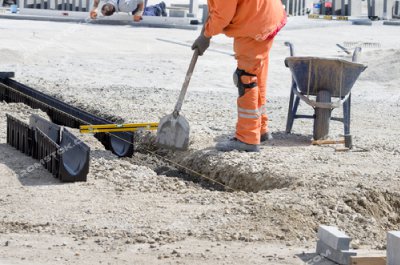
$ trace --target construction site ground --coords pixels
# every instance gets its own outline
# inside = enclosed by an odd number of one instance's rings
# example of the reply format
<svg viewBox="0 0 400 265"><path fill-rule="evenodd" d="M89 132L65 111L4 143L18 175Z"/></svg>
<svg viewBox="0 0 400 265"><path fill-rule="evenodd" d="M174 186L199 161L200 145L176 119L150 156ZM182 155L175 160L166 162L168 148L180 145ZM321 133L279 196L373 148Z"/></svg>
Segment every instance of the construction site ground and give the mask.
<svg viewBox="0 0 400 265"><path fill-rule="evenodd" d="M191 124L191 145L188 151L175 153L158 150L151 143L152 136L137 137L137 152L133 158L118 158L108 151L91 135L79 135L91 148L91 164L87 182L64 184L55 179L43 167L21 176L35 161L6 144L6 112L25 120L34 113L47 117L45 113L20 104L0 102L0 264L298 264L333 264L315 257L316 232L320 224L337 226L353 238L352 245L360 255L385 255L386 231L400 229L400 146L399 142L400 120L400 38L397 27L374 22L372 26L355 26L350 22L309 20L305 17L289 18L288 26L276 37L270 57L267 110L274 141L262 145L261 153L216 152L214 144L233 135L235 129L237 88L233 85L232 74L236 67L234 57L209 50L198 61L182 111ZM171 40L190 45L200 31L29 21L0 20L0 71L14 71L16 80L85 110L117 122L158 122L161 117L172 112L192 54L190 48L161 40ZM363 45L361 60L368 68L353 87L351 127L355 149L350 152L335 152L335 146L312 146L312 120L296 120L291 134L285 134L291 75L283 60L290 54L284 41L292 41L297 55L331 57L352 60L335 45L342 44L351 50L354 45ZM223 36L212 38L212 49L232 53L232 40ZM331 139L339 139L343 131L343 124L331 122ZM313 108L301 102L300 113L313 114ZM334 116L342 116L341 110L333 110Z"/></svg>

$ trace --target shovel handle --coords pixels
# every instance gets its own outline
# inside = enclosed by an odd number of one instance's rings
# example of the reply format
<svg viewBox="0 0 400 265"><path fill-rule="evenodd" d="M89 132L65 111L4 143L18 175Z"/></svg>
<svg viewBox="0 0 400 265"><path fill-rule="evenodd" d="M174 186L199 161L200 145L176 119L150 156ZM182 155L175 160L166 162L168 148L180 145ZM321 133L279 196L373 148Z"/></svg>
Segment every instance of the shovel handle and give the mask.
<svg viewBox="0 0 400 265"><path fill-rule="evenodd" d="M179 113L182 107L183 101L185 97L190 81L199 55L198 49L195 49L193 55L188 69L186 75L179 97L174 110L174 114L175 116L179 115Z"/></svg>

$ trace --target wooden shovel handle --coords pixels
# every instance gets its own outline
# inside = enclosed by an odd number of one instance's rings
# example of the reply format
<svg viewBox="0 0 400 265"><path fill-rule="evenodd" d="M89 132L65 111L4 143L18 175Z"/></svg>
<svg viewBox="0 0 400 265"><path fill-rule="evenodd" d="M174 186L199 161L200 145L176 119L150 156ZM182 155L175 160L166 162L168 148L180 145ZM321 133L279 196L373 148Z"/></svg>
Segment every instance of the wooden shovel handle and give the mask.
<svg viewBox="0 0 400 265"><path fill-rule="evenodd" d="M185 97L194 69L199 55L198 49L195 49L193 55L188 69L186 75L179 97L174 110L174 114L179 114L180 111L182 107L183 101Z"/></svg>

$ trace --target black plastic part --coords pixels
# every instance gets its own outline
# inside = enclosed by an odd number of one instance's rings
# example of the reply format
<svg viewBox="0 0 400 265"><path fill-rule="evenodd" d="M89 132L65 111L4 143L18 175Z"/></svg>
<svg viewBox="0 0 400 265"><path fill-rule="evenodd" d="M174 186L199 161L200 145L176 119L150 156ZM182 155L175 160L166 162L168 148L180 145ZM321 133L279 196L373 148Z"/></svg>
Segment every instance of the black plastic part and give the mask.
<svg viewBox="0 0 400 265"><path fill-rule="evenodd" d="M67 130L62 130L61 141L60 145L53 140L55 131L60 131L59 127L37 116L31 118L37 126L30 127L12 116L7 114L7 143L28 155L32 155L36 159L55 177L64 182L86 181L89 172L90 154L90 148ZM40 127L43 127L46 131L42 131ZM48 136L47 132L51 133ZM46 129L53 128L50 130Z"/></svg>
<svg viewBox="0 0 400 265"><path fill-rule="evenodd" d="M87 181L87 174L89 173L90 155L90 148L85 144L81 140L65 129L63 129L62 136L60 146L60 168L59 173L60 179L64 182Z"/></svg>
<svg viewBox="0 0 400 265"><path fill-rule="evenodd" d="M111 124L112 122L89 113L75 107L69 105L63 102L9 78L3 79L5 80L0 79L0 100L8 102L20 102L36 109L38 108L47 113L48 115L54 123L68 127L77 128L81 125L96 124L94 125ZM110 150L119 157L129 157L133 155L134 151L134 134L129 132L122 132L120 133L110 133L112 134L100 133L94 135L99 140L100 140L107 150Z"/></svg>
<svg viewBox="0 0 400 265"><path fill-rule="evenodd" d="M116 154L133 154L133 144L131 145L127 145L126 142L133 143L133 134L130 134L118 132L119 133L112 133L109 138L110 139L110 143L111 149Z"/></svg>
<svg viewBox="0 0 400 265"><path fill-rule="evenodd" d="M0 79L2 79L13 78L15 75L15 73L13 72L0 72Z"/></svg>
<svg viewBox="0 0 400 265"><path fill-rule="evenodd" d="M60 147L49 137L42 131L38 128L35 129L36 135L36 139L35 144L37 152L38 157L37 158L40 162L54 177L59 178L59 153Z"/></svg>
<svg viewBox="0 0 400 265"><path fill-rule="evenodd" d="M256 76L256 75L248 73L245 71L238 68L237 68L234 73L233 78L234 84L237 86L238 90L239 97L245 96L244 95L247 89L249 89L257 87L257 83L256 82L248 83L250 84L245 84L241 81L241 77L244 76Z"/></svg>
<svg viewBox="0 0 400 265"><path fill-rule="evenodd" d="M7 120L7 143L27 155L31 155L32 153L32 140L33 132L28 125L8 114L6 114Z"/></svg>
<svg viewBox="0 0 400 265"><path fill-rule="evenodd" d="M33 114L32 116L31 114L29 121L29 125L34 128L38 128L54 141L55 143L59 144L60 142L60 137L61 127L37 115Z"/></svg>

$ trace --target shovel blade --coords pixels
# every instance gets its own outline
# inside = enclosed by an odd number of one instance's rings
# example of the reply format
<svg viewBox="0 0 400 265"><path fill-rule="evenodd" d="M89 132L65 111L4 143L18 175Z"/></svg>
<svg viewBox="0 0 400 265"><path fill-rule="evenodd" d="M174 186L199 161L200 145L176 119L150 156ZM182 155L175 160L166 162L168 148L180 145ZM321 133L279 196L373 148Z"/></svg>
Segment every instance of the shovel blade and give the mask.
<svg viewBox="0 0 400 265"><path fill-rule="evenodd" d="M188 122L184 116L180 115L174 117L173 113L162 118L159 123L157 132L156 141L157 145L164 148L175 150L187 150L189 145L189 141L190 127Z"/></svg>

